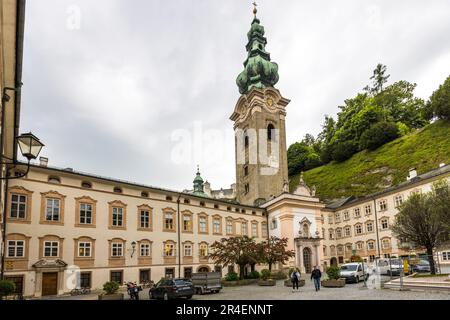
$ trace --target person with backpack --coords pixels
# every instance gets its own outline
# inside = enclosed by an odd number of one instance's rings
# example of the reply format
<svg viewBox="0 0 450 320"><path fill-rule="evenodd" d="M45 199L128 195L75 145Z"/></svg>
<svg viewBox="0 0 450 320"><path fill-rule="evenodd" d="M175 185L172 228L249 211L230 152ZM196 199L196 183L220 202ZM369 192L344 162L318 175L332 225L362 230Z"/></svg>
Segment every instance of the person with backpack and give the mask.
<svg viewBox="0 0 450 320"><path fill-rule="evenodd" d="M291 279L294 293L295 289L299 290L299 283L301 276L298 268L294 269L294 270L291 275Z"/></svg>
<svg viewBox="0 0 450 320"><path fill-rule="evenodd" d="M318 266L314 266L314 268L311 274L311 280L314 280L315 290L318 291L320 290L320 286L321 272L317 267Z"/></svg>

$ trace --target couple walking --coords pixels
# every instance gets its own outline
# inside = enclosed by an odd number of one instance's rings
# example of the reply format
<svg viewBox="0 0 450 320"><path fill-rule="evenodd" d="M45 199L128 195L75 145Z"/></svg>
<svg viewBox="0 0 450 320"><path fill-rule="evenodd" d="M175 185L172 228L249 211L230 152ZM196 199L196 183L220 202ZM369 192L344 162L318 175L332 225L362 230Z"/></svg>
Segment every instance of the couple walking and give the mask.
<svg viewBox="0 0 450 320"><path fill-rule="evenodd" d="M318 266L314 266L314 268L312 272L311 273L311 278L314 282L316 292L320 290L320 286L321 272L317 267ZM301 274L299 269L297 268L292 272L291 277L293 293L295 290L299 290L298 287L301 278Z"/></svg>

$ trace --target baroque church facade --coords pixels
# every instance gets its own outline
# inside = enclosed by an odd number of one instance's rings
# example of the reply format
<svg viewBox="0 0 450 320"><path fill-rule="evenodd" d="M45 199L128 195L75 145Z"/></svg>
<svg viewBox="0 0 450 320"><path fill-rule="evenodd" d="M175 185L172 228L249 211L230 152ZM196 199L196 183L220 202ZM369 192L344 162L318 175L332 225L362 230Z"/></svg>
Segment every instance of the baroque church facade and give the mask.
<svg viewBox="0 0 450 320"><path fill-rule="evenodd" d="M349 199L340 203L326 204L320 201L302 179L294 191L289 193L288 184L285 121L288 100L274 87L278 80L278 65L273 62L265 48L267 43L262 26L255 13L248 35L247 56L242 73L236 78L240 95L230 119L234 122L236 153L236 184L229 189L211 190L209 183L204 182L198 169L192 190L177 191L49 166L44 158L40 164L32 165L26 178L12 180L8 188L6 219L6 249L5 268L7 278L11 279L25 296L36 296L62 294L77 286L100 288L107 281L157 281L162 277L188 277L194 272L217 270L224 273L235 270L236 266L216 266L208 257L210 245L221 238L247 235L259 242L273 236L288 239L288 248L295 251L295 257L279 268L297 266L304 272L310 272L313 266L325 267L330 264L344 262L354 250L367 261L374 255L403 254L408 251L397 243L388 227L395 214L395 201L404 200L410 192L426 191L434 180L450 175L450 166L442 166L436 173L419 176L400 186L363 199Z"/></svg>

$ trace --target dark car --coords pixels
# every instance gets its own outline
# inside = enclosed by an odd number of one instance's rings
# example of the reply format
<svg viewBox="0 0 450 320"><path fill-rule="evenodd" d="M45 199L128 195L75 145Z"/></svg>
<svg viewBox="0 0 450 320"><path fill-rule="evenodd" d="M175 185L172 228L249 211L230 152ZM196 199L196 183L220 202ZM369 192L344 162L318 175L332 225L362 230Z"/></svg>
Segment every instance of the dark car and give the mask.
<svg viewBox="0 0 450 320"><path fill-rule="evenodd" d="M180 298L185 298L190 299L194 293L194 289L193 284L189 281L185 279L177 278L179 279L163 279L161 280L149 290L150 299L162 299L166 300Z"/></svg>
<svg viewBox="0 0 450 320"><path fill-rule="evenodd" d="M411 266L412 272L423 273L427 273L431 272L430 265L428 261L424 260L420 260L418 263L414 264Z"/></svg>

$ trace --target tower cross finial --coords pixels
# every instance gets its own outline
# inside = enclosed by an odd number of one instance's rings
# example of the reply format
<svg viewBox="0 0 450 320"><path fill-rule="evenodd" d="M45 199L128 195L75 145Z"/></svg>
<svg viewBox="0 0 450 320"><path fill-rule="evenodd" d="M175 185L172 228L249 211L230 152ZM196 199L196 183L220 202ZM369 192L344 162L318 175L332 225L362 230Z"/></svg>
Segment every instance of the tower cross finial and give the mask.
<svg viewBox="0 0 450 320"><path fill-rule="evenodd" d="M256 18L257 10L257 5L256 0L254 3L253 1L254 10L253 8L253 13Z"/></svg>

